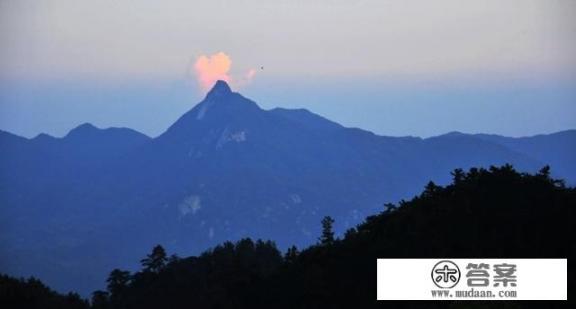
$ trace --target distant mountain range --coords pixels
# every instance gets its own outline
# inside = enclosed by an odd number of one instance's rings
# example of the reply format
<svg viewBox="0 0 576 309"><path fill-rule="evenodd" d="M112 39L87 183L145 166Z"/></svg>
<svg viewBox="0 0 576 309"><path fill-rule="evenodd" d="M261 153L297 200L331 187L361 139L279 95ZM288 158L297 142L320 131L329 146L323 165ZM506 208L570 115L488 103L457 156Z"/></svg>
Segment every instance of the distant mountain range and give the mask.
<svg viewBox="0 0 576 309"><path fill-rule="evenodd" d="M411 197L420 191L430 179L441 184L449 182L452 169L512 163L520 171L535 172L546 164L551 166L553 176L565 179L571 184L576 183L576 130L522 138L512 138L494 135L453 133L426 139L411 137L384 137L357 128L347 128L303 109L294 110L284 109L263 110L254 102L232 91L225 82L219 81L203 100L156 138L150 138L134 130L122 128L99 129L89 124L79 126L60 139L43 134L29 140L0 130L0 272L16 275L34 275L60 290L75 290L85 293L103 287L107 271L116 267L131 268L136 257L144 256L155 243L163 243L169 251L190 255L226 240L235 240L245 236L278 240L280 247L314 243L319 235L321 217L329 215L335 218L337 232L355 225L366 216L383 210L383 203Z"/></svg>

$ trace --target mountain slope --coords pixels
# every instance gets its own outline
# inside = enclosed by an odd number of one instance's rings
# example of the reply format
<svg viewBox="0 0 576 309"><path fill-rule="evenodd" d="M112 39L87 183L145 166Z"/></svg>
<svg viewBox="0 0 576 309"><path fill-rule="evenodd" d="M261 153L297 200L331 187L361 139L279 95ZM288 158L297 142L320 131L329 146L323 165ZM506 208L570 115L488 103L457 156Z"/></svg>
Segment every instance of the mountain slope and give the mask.
<svg viewBox="0 0 576 309"><path fill-rule="evenodd" d="M562 186L559 181L550 178L545 170L534 175L520 174L509 166L463 171L446 187L430 185L415 198L387 211L369 217L361 224L347 231L344 237L308 247L302 251L289 250L283 258L273 243L243 239L235 243L226 242L197 256L177 259L163 265L157 274L144 268L128 277L132 280L121 289L111 290L111 303L137 308L346 308L378 308L392 305L376 301L376 258L456 258L479 257L522 258L572 258L576 251L575 230L573 222L575 216L576 190ZM469 308L471 304L466 302L434 301L419 303L417 308ZM507 302L509 308L542 308L543 303ZM475 308L501 308L503 303L490 301L482 302L474 301ZM415 302L395 302L393 307L414 308ZM568 307L567 302L554 302L543 305L548 308ZM568 286L574 283L574 269L568 273ZM521 285L521 270L518 270L518 285Z"/></svg>
<svg viewBox="0 0 576 309"><path fill-rule="evenodd" d="M152 139L128 129L97 129L89 125L81 126L60 140L43 135L29 141L3 132L0 139L4 155L0 160L0 217L7 218L0 237L0 270L20 275L35 274L58 289L74 288L86 293L104 283L104 275L112 266L135 267L131 262L156 243L164 243L172 252L193 253L222 241L250 236L276 239L281 247L310 244L315 241L319 231L318 222L322 216L331 215L337 219L336 231L340 232L355 225L364 217L382 209L382 204L412 197L431 179L439 183L448 183L452 169L511 163L523 171L537 171L547 160L546 155L536 156L497 142L469 135L450 135L427 139L407 137L383 137L361 129L346 128L305 110L263 110L254 102L231 90L225 82L218 82L203 100L182 116L159 137ZM574 158L562 157L563 167L574 163ZM576 179L576 175L568 171L568 179Z"/></svg>
<svg viewBox="0 0 576 309"><path fill-rule="evenodd" d="M546 135L539 135L530 137L514 138L506 137L495 135L478 134L473 136L507 147L509 149L526 154L531 157L554 167L556 175L560 177L565 178L572 184L576 183L574 176L576 173L576 160L572 159L576 157L576 130L569 130Z"/></svg>

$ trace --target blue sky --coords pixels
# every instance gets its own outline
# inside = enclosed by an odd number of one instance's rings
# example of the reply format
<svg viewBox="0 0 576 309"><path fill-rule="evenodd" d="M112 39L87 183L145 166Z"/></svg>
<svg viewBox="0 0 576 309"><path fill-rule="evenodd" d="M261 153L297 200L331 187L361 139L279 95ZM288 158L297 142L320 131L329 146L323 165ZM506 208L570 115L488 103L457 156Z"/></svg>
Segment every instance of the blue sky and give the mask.
<svg viewBox="0 0 576 309"><path fill-rule="evenodd" d="M198 85L193 66L198 57L224 51L232 61L229 75L239 80L249 69L258 68L251 83L237 83L236 89L265 107L304 107L345 125L363 128L385 135L431 136L453 131L494 133L513 136L547 133L576 127L576 3L569 0L458 1L454 0L422 1L257 0L217 1L139 1L3 0L0 5L0 129L31 137L43 131L60 137L80 123L89 122L101 127L130 127L152 136L158 135L180 115L202 99L203 91Z"/></svg>

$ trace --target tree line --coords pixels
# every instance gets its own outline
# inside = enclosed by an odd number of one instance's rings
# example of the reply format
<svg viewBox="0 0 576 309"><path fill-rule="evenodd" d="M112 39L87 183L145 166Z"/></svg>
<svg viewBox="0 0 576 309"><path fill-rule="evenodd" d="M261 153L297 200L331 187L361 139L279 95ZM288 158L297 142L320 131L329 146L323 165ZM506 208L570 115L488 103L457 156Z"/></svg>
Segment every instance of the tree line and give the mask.
<svg viewBox="0 0 576 309"><path fill-rule="evenodd" d="M563 181L551 178L549 166L534 174L518 173L510 164L499 167L473 168L467 171L457 169L452 172L452 182L444 187L429 181L421 194L408 201L384 205L381 213L371 216L339 238L333 232L334 219L327 216L321 221L322 231L316 244L301 250L293 245L282 253L272 241L242 239L236 242L225 242L197 256L185 257L169 256L161 245L155 246L149 254L141 260L141 269L134 273L118 269L112 270L108 277L106 290L94 292L89 303L75 296L57 296L74 302L60 308L79 308L72 305L96 308L374 308L378 307L423 308L521 308L542 307L542 304L515 302L376 302L376 258L442 258L446 257L571 258L576 251L575 226L576 189L566 186ZM568 286L574 286L573 270L568 271ZM564 307L566 303L550 302L545 307Z"/></svg>

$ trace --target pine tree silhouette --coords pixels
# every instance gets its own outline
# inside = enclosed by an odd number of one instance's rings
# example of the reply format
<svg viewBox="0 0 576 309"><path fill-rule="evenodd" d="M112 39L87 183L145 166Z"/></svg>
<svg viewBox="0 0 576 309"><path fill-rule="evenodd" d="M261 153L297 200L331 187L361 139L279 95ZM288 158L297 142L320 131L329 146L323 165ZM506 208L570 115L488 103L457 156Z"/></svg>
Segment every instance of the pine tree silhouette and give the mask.
<svg viewBox="0 0 576 309"><path fill-rule="evenodd" d="M321 222L322 224L322 234L319 240L321 244L325 245L332 244L334 241L333 223L335 222L334 219L329 216L325 216Z"/></svg>
<svg viewBox="0 0 576 309"><path fill-rule="evenodd" d="M156 245L153 249L151 254L148 254L146 258L145 258L140 261L144 271L150 272L157 273L163 268L164 268L168 260L167 255L164 248L160 245Z"/></svg>

